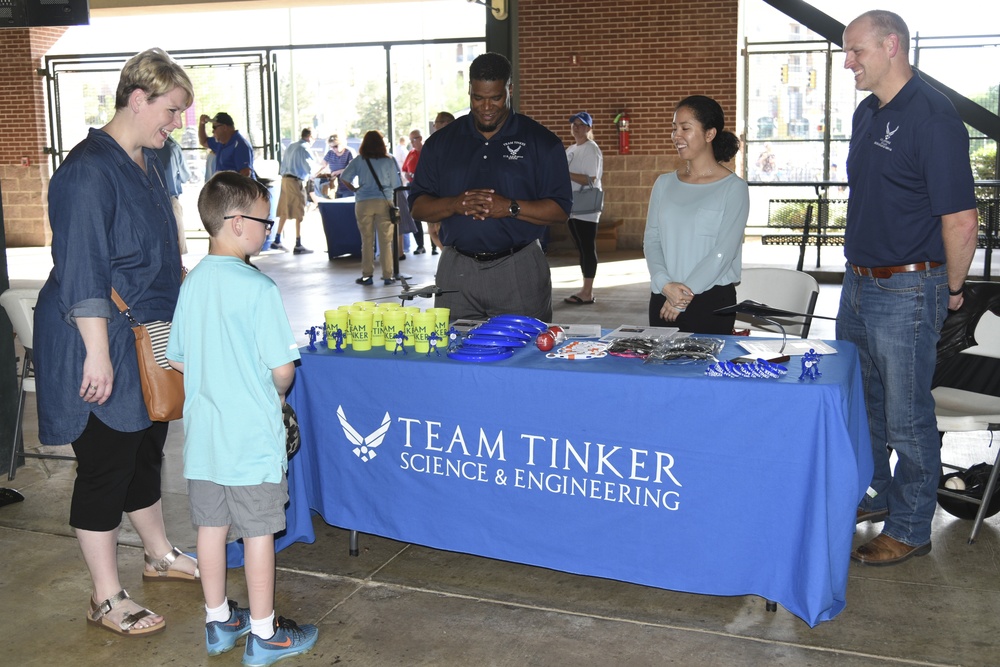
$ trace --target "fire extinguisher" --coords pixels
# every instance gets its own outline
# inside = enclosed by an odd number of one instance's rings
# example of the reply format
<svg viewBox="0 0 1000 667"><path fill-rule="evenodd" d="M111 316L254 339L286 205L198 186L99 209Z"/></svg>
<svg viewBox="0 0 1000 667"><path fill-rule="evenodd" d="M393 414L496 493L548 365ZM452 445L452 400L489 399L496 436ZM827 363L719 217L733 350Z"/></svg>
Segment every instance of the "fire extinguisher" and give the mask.
<svg viewBox="0 0 1000 667"><path fill-rule="evenodd" d="M618 149L620 154L630 154L630 117L627 111L623 111L615 117L614 121L618 130Z"/></svg>

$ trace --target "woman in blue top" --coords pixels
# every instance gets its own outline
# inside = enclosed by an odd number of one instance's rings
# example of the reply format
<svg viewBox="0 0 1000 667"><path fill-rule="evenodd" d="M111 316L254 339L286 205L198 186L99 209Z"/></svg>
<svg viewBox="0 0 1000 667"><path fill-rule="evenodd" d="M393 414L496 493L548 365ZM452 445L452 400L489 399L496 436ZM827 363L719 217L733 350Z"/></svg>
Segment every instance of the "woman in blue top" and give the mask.
<svg viewBox="0 0 1000 667"><path fill-rule="evenodd" d="M357 223L362 237L362 277L355 282L362 285L372 285L374 269L374 237L377 229L383 285L393 284L392 227L389 210L394 197L394 189L401 186L401 180L395 158L389 157L382 134L374 130L366 133L359 148L359 158L350 162L341 174L340 183L355 191ZM358 186L353 185L355 177L358 181Z"/></svg>
<svg viewBox="0 0 1000 667"><path fill-rule="evenodd" d="M143 401L133 335L127 319L111 303L111 289L116 289L139 322L171 321L182 277L177 233L163 167L152 150L162 148L169 133L183 124L182 112L193 102L193 86L182 68L160 49L150 49L130 59L123 68L116 94L114 118L101 129L91 129L54 174L49 187L49 215L52 232L53 269L37 299L34 336L40 442L50 445L71 442L79 464L69 514L94 585L88 622L125 636L146 635L164 630L166 620L131 600L120 584L117 562L117 541L123 512L127 513L145 548L144 580L198 580L197 563L174 548L166 537L160 501L160 470L168 423L151 422Z"/></svg>
<svg viewBox="0 0 1000 667"><path fill-rule="evenodd" d="M354 157L349 147L340 145L338 134L333 134L329 137L328 144L330 148L323 158L329 172L330 182L337 178L337 184L335 195L333 193L327 194L331 198L341 198L349 196L351 193L348 187L345 186L340 179L341 174Z"/></svg>
<svg viewBox="0 0 1000 667"><path fill-rule="evenodd" d="M716 309L736 303L735 283L740 281L743 236L749 213L749 197L747 184L721 163L734 159L741 144L736 134L724 130L723 110L716 101L704 96L690 96L676 106L672 126L672 140L685 164L684 168L658 177L652 189L644 238L644 252L651 277L651 296L649 304L649 321L652 326L676 326L682 331L698 333L731 334L736 317L714 315Z"/></svg>

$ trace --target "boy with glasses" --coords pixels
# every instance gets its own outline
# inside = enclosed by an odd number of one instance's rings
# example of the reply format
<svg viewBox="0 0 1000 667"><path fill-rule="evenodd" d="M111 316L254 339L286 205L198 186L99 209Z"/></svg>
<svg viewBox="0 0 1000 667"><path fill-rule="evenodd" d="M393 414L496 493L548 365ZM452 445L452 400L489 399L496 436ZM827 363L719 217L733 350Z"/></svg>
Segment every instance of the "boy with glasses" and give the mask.
<svg viewBox="0 0 1000 667"><path fill-rule="evenodd" d="M206 645L210 656L232 650L240 638L249 634L242 664L261 666L308 651L317 641L318 628L274 616L274 534L285 528L284 506L287 502L286 459L282 407L299 355L276 284L250 264L247 257L258 254L269 231L269 192L262 184L233 172L219 172L206 183L197 202L204 227L211 234L209 253L183 282L166 353L171 366L184 373L184 475L188 482L192 521L198 528L197 549L206 604ZM226 597L226 541L230 528L245 544L245 573L250 600L249 610Z"/></svg>

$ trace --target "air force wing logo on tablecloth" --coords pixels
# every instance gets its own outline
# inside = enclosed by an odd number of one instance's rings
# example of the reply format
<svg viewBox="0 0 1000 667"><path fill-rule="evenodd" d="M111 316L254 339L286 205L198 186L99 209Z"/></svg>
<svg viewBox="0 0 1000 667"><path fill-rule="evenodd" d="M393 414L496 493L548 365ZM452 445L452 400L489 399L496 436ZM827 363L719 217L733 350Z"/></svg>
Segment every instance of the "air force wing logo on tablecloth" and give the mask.
<svg viewBox="0 0 1000 667"><path fill-rule="evenodd" d="M358 431L348 422L342 406L338 406L337 414L345 435L354 445L353 453L366 463L377 456L375 449L381 445L390 426L390 417L387 411L380 426L368 436L362 437Z"/></svg>

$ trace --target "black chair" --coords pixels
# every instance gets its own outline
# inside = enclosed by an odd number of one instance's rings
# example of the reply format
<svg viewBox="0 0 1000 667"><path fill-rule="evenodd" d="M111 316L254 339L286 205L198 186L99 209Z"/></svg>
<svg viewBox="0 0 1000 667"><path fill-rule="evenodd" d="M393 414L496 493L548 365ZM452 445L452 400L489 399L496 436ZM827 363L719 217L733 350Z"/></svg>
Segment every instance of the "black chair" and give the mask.
<svg viewBox="0 0 1000 667"><path fill-rule="evenodd" d="M948 432L989 431L992 435L1000 430L1000 283L984 282L967 282L963 307L950 314L944 324L938 347L938 357L933 391L938 429L943 435ZM994 445L997 451L992 467L985 463L966 468L942 462L943 467L957 472L943 474L937 501L948 512L958 517L974 520L968 544L974 542L985 518L1000 511L1000 495L997 488L997 479L1000 472L1000 440ZM956 477L961 478L967 487L963 490L946 488L945 483Z"/></svg>

